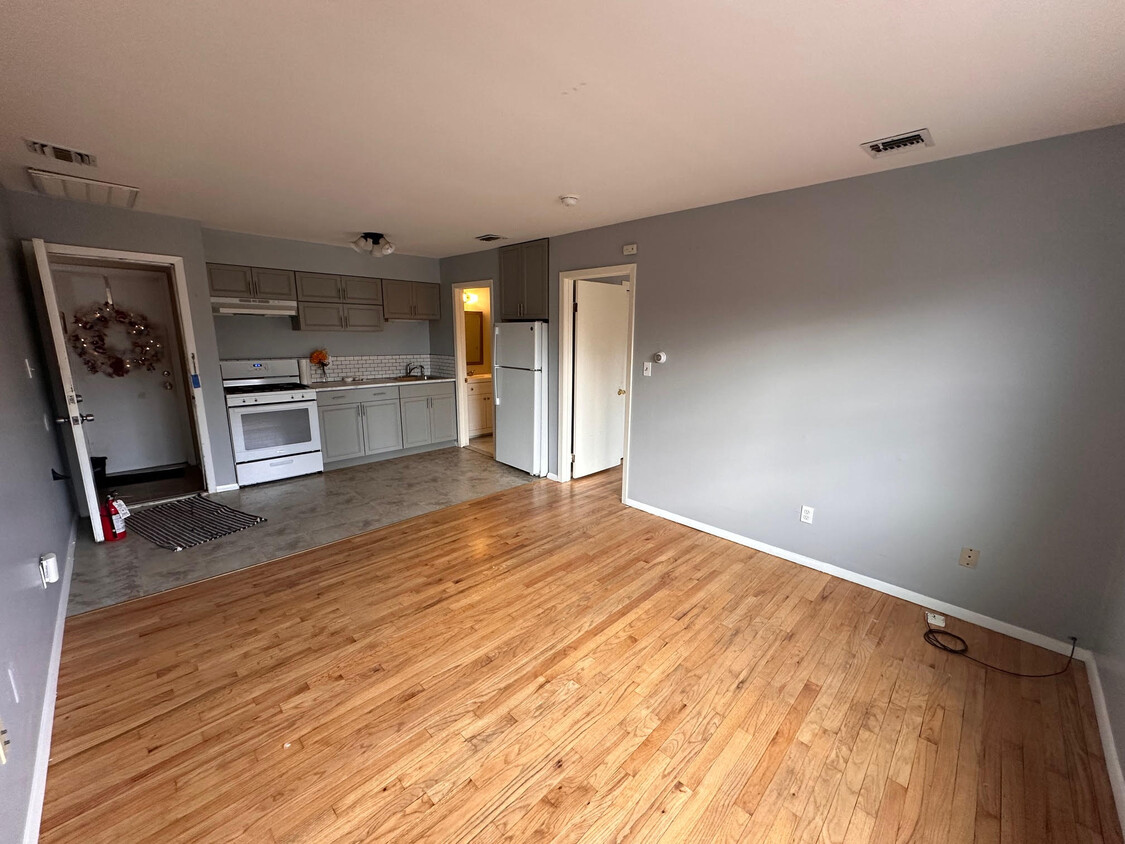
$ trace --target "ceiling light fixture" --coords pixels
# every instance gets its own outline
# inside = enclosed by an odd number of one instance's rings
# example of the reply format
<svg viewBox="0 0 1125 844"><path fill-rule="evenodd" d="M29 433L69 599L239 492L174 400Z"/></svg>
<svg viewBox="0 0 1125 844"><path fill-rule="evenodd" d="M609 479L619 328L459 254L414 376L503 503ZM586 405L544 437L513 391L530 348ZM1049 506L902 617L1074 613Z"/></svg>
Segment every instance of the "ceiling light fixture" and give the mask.
<svg viewBox="0 0 1125 844"><path fill-rule="evenodd" d="M573 207L578 204L580 197L576 195L569 194L567 195L563 195L559 197L559 201L566 207Z"/></svg>
<svg viewBox="0 0 1125 844"><path fill-rule="evenodd" d="M392 254L396 248L395 244L387 239L382 233L374 232L364 232L351 243L352 248L358 252L370 254L374 257L380 257Z"/></svg>

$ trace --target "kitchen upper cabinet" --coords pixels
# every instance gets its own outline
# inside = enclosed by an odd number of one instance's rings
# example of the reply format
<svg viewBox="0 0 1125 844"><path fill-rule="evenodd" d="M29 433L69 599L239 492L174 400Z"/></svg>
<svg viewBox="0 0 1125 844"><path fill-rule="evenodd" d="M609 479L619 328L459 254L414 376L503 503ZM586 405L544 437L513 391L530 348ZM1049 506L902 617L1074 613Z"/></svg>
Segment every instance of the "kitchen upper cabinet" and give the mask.
<svg viewBox="0 0 1125 844"><path fill-rule="evenodd" d="M374 278L341 276L343 302L355 304L382 304L383 300L382 291L382 283L380 279Z"/></svg>
<svg viewBox="0 0 1125 844"><path fill-rule="evenodd" d="M384 279L382 286L384 316L389 319L424 320L437 320L441 317L440 300L440 284Z"/></svg>
<svg viewBox="0 0 1125 844"><path fill-rule="evenodd" d="M212 297L226 297L231 298L252 297L254 293L252 269L249 267L217 264L207 264L207 270L210 293Z"/></svg>
<svg viewBox="0 0 1125 844"><path fill-rule="evenodd" d="M503 320L547 320L549 311L548 288L548 239L542 239L525 243L500 247L499 252L500 317Z"/></svg>
<svg viewBox="0 0 1125 844"><path fill-rule="evenodd" d="M289 270L258 268L251 268L251 274L255 295L260 298L284 300L295 300L297 296L295 273Z"/></svg>
<svg viewBox="0 0 1125 844"><path fill-rule="evenodd" d="M343 301L343 292L344 288L341 276L326 274L306 272L296 272L297 299L304 301L338 302Z"/></svg>
<svg viewBox="0 0 1125 844"><path fill-rule="evenodd" d="M298 324L300 330L311 330L330 331L346 329L344 306L336 304L309 302L298 302Z"/></svg>
<svg viewBox="0 0 1125 844"><path fill-rule="evenodd" d="M403 449L403 441L399 400L366 402L361 405L361 413L364 436L365 451L368 455Z"/></svg>
<svg viewBox="0 0 1125 844"><path fill-rule="evenodd" d="M383 310L380 306L346 304L339 306L343 312L343 323L345 330L354 331L374 331L383 330L385 323Z"/></svg>
<svg viewBox="0 0 1125 844"><path fill-rule="evenodd" d="M365 453L363 424L358 404L347 405L318 408L319 416L322 455L325 462L361 457Z"/></svg>

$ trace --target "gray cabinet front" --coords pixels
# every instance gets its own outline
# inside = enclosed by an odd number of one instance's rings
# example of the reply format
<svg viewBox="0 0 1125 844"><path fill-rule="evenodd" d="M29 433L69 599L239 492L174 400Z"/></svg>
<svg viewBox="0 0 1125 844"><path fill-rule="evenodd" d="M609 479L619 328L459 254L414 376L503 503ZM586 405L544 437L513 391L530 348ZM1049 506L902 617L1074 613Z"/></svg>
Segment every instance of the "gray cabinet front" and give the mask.
<svg viewBox="0 0 1125 844"><path fill-rule="evenodd" d="M457 435L456 423L455 400L451 390L450 395L431 396L430 401L430 430L431 442L442 442L455 439Z"/></svg>
<svg viewBox="0 0 1125 844"><path fill-rule="evenodd" d="M369 331L382 330L384 326L383 308L379 306L345 304L339 307L343 309L343 320L345 329L351 331Z"/></svg>
<svg viewBox="0 0 1125 844"><path fill-rule="evenodd" d="M384 280L382 287L384 315L387 319L413 319L414 299L413 295L412 282L392 280Z"/></svg>
<svg viewBox="0 0 1125 844"><path fill-rule="evenodd" d="M253 282L252 271L250 267L217 264L207 264L208 279L211 297L253 297Z"/></svg>
<svg viewBox="0 0 1125 844"><path fill-rule="evenodd" d="M407 448L431 443L429 400L428 396L400 399L403 446Z"/></svg>
<svg viewBox="0 0 1125 844"><path fill-rule="evenodd" d="M345 328L343 306L336 304L309 302L298 302L298 319L300 330L341 330Z"/></svg>
<svg viewBox="0 0 1125 844"><path fill-rule="evenodd" d="M374 278L342 276L343 298L345 302L357 304L383 304L381 279Z"/></svg>
<svg viewBox="0 0 1125 844"><path fill-rule="evenodd" d="M366 454L375 454L403 449L403 442L399 400L367 402L362 405L363 428Z"/></svg>
<svg viewBox="0 0 1125 844"><path fill-rule="evenodd" d="M384 314L387 319L428 320L440 320L440 285L429 283L384 279L382 285Z"/></svg>
<svg viewBox="0 0 1125 844"><path fill-rule="evenodd" d="M549 299L548 294L548 269L549 243L547 238L535 241L502 247L499 251L499 311L501 320L548 320Z"/></svg>
<svg viewBox="0 0 1125 844"><path fill-rule="evenodd" d="M322 457L325 462L360 457L364 455L364 434L359 404L345 405L319 408Z"/></svg>
<svg viewBox="0 0 1125 844"><path fill-rule="evenodd" d="M337 275L305 272L296 272L297 296L299 300L306 301L338 302L343 300L343 286L341 277Z"/></svg>
<svg viewBox="0 0 1125 844"><path fill-rule="evenodd" d="M259 268L252 268L251 273L255 294L261 298L285 300L293 300L297 298L295 275L294 271L286 270Z"/></svg>

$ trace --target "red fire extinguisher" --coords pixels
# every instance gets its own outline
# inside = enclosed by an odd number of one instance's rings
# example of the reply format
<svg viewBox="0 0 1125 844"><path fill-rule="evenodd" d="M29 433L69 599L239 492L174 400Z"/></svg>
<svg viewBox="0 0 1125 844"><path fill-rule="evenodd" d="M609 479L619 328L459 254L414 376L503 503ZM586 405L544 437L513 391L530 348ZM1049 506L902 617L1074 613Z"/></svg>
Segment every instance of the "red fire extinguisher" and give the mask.
<svg viewBox="0 0 1125 844"><path fill-rule="evenodd" d="M112 495L108 495L100 508L101 523L105 541L117 541L126 538L126 532L124 516L120 512Z"/></svg>

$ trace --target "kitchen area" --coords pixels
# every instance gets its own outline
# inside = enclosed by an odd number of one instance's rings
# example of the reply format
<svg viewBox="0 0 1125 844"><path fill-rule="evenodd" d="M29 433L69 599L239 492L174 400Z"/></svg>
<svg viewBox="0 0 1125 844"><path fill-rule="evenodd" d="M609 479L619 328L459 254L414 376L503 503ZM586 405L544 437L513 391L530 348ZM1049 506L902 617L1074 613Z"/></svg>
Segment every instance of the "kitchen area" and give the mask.
<svg viewBox="0 0 1125 844"><path fill-rule="evenodd" d="M431 354L431 330L448 330L453 317L450 290L437 282L436 262L402 255L400 261L357 261L340 248L214 231L204 233L224 248L207 249L206 278L237 486L221 488L205 497L262 520L250 528L173 553L131 533L126 541L97 544L80 537L69 612L79 613L279 558L530 482L540 473L500 463L481 442L491 439L493 399L490 368L481 361L470 376L457 373L457 355ZM471 392L479 406L466 405L472 428L459 431L460 391ZM457 448L461 434L470 435L474 448ZM495 325L478 338L491 348Z"/></svg>

